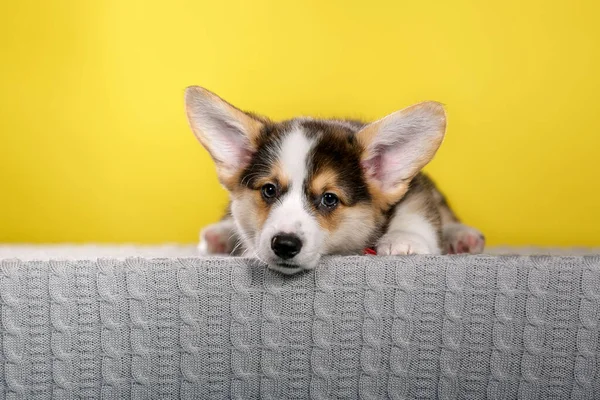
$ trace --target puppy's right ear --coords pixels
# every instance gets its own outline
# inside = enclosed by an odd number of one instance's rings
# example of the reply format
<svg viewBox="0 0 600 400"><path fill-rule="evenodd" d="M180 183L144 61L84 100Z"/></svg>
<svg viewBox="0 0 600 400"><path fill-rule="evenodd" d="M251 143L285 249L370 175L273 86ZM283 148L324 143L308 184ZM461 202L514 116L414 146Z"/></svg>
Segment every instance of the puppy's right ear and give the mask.
<svg viewBox="0 0 600 400"><path fill-rule="evenodd" d="M196 137L207 150L216 164L219 180L226 186L237 173L247 166L256 150L255 146L256 140L262 129L263 123L231 105L212 92L199 86L191 86L185 90L185 99L187 115L190 125Z"/></svg>
<svg viewBox="0 0 600 400"><path fill-rule="evenodd" d="M446 115L443 106L439 103L430 101L421 103L395 112L366 126L356 135L364 150L361 162L368 182L374 192L390 206L398 202L406 192L412 179L433 157L440 146L444 137L446 128Z"/></svg>

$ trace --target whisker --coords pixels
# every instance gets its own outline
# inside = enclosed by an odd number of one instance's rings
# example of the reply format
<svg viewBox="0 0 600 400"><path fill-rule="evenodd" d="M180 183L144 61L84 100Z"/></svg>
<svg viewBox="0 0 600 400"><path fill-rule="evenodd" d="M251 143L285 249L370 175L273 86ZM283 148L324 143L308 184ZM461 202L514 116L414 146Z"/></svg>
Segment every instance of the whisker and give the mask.
<svg viewBox="0 0 600 400"><path fill-rule="evenodd" d="M236 244L232 250L230 254L232 254L233 255L237 249L241 246L243 242L240 240L238 240Z"/></svg>

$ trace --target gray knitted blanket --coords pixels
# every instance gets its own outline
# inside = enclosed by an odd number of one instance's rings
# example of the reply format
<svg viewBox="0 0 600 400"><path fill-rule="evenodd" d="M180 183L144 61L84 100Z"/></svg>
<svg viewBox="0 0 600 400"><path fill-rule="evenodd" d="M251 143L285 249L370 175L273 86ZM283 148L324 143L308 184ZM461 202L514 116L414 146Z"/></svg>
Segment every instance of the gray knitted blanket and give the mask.
<svg viewBox="0 0 600 400"><path fill-rule="evenodd" d="M326 258L317 270L288 278L247 260L226 258L101 259L96 261L0 261L1 397L30 399L75 398L316 399L396 398L401 399L600 399L600 257L454 256L413 256L392 258L364 257Z"/></svg>

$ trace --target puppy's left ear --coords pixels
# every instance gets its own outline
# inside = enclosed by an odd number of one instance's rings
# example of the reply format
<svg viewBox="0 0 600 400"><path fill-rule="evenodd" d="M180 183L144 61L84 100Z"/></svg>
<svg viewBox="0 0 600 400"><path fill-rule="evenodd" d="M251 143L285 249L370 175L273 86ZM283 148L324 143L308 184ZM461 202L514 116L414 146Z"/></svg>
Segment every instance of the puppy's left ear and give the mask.
<svg viewBox="0 0 600 400"><path fill-rule="evenodd" d="M191 86L186 89L185 100L188 119L195 136L208 151L216 165L219 179L224 186L230 187L232 183L232 178L240 171L247 166L256 150L256 140L263 126L262 122L238 109L207 89L197 86Z"/></svg>
<svg viewBox="0 0 600 400"><path fill-rule="evenodd" d="M370 186L382 195L384 201L390 205L400 200L407 190L411 180L433 157L441 144L445 134L446 126L446 118L443 106L436 102L423 102L396 112L368 125L356 135L364 150L361 162Z"/></svg>

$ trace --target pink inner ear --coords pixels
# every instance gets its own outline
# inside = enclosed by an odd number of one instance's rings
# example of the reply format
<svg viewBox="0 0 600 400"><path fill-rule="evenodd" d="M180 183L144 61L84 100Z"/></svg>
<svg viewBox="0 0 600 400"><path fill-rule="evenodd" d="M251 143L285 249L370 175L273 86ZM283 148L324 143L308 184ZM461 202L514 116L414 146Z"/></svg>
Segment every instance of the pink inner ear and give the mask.
<svg viewBox="0 0 600 400"><path fill-rule="evenodd" d="M368 179L374 180L378 182L383 190L393 189L395 185L396 185L403 180L406 173L406 170L409 166L402 156L403 156L402 151L392 151L388 150L380 151L378 152L370 158L362 162L362 166Z"/></svg>
<svg viewBox="0 0 600 400"><path fill-rule="evenodd" d="M381 182L381 155L376 155L360 163L366 175L367 179L377 180L377 181Z"/></svg>
<svg viewBox="0 0 600 400"><path fill-rule="evenodd" d="M394 159L384 152L380 152L362 163L362 164L368 178L379 182L382 188L386 189L394 184L394 176L393 171L398 167L398 163Z"/></svg>
<svg viewBox="0 0 600 400"><path fill-rule="evenodd" d="M244 167L248 165L250 163L252 159L253 153L250 149L246 148L242 148L240 151L240 155L239 157L240 163L240 167Z"/></svg>
<svg viewBox="0 0 600 400"><path fill-rule="evenodd" d="M219 154L219 158L222 163L228 165L233 168L238 169L244 167L250 163L253 153L253 152L247 139L240 134L236 134L234 135L224 135L219 138L219 142L217 142Z"/></svg>

